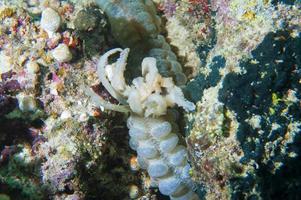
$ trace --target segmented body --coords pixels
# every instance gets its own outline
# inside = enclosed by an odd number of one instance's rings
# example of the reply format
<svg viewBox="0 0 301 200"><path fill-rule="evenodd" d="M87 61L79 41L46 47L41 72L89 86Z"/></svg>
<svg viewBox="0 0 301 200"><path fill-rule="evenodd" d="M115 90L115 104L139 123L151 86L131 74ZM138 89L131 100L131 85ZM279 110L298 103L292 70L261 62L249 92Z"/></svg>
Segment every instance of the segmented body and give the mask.
<svg viewBox="0 0 301 200"><path fill-rule="evenodd" d="M182 71L182 66L177 60L176 55L171 50L170 46L165 39L160 33L161 20L156 14L156 8L151 0L97 0L97 2L100 7L106 14L110 23L112 35L123 47L130 48L134 56L131 58L134 64L139 65L144 57L150 56L157 59L157 66L161 75L165 77L173 77L177 85L183 85L186 83L187 79L185 75ZM135 68L132 72L139 71L135 65Z"/></svg>
<svg viewBox="0 0 301 200"><path fill-rule="evenodd" d="M151 178L156 181L159 189L162 194L170 196L174 200L182 200L199 199L193 191L193 183L190 178L189 174L190 166L187 162L187 151L185 147L179 144L179 139L177 134L173 133L170 123L164 119L150 118L145 118L132 115L128 120L129 133L131 138L130 141L132 148L136 150L138 155L138 161L143 168L147 170Z"/></svg>
<svg viewBox="0 0 301 200"><path fill-rule="evenodd" d="M133 80L132 85L126 85L123 73L125 70L129 49L112 49L101 57L99 62L97 71L100 79L105 88L122 104L120 108L121 112L126 111L130 112L130 116L127 122L130 136L130 146L137 151L138 157L138 161L141 167L146 169L153 181L157 183L161 193L175 200L187 200L198 199L197 195L193 192L193 183L190 178L189 173L190 167L187 161L187 151L185 147L179 144L179 138L177 134L178 128L174 122L167 120L171 118L167 114L167 109L177 105L184 108L187 112L195 109L195 105L185 99L180 88L174 84L172 78L165 78L160 75L156 66L156 59L151 57L145 58L142 62L142 77L138 77ZM94 94L94 101L108 109L118 110L118 105L111 105L110 103L96 100ZM109 57L110 55L120 52L120 57L114 64L108 64Z"/></svg>

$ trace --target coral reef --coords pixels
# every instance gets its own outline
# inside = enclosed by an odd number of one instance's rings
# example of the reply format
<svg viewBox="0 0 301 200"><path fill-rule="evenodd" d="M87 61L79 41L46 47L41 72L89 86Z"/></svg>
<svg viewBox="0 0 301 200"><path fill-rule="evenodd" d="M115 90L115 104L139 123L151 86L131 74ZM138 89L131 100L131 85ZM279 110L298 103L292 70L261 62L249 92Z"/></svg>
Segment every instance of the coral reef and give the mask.
<svg viewBox="0 0 301 200"><path fill-rule="evenodd" d="M28 107L23 99L17 97L22 94L22 89L20 84L16 78L16 73L11 70L1 74L0 89L0 152L1 150L0 159L0 193L5 192L6 196L2 198L8 198L12 197L15 199L41 199L46 198L45 191L47 191L47 186L40 187L39 183L40 175L40 165L41 161L39 158L32 155L32 148L39 142L37 142L39 135L31 134L30 130L36 128L40 127L40 119L43 115L41 111L37 109L27 109Z"/></svg>
<svg viewBox="0 0 301 200"><path fill-rule="evenodd" d="M2 0L0 4L0 199L6 200L49 199L60 200L101 199L126 200L130 199L151 200L198 198L203 199L265 199L300 199L301 188L300 159L301 131L300 88L301 4L300 0L144 0ZM98 59L102 54L102 59L97 68Z"/></svg>
<svg viewBox="0 0 301 200"><path fill-rule="evenodd" d="M11 1L4 5L3 13L1 8L1 18L0 57L1 65L0 102L1 164L0 168L1 185L0 190L1 198L17 199L127 199L131 197L152 198L160 197L159 192L151 187L148 175L139 168L131 169L130 165L134 159L134 153L129 147L124 120L112 113L96 109L85 93L85 86L95 85L97 78L95 74L98 55L112 45L112 38L106 30L107 23L101 10L95 5L72 4L68 1L43 1ZM53 10L60 17L60 24L48 35L41 25L42 12L48 8ZM22 159L16 163L15 156L19 156L20 152L24 152L28 162L23 165ZM103 88L95 88L102 97L113 99Z"/></svg>
<svg viewBox="0 0 301 200"><path fill-rule="evenodd" d="M79 130L71 129L70 123L75 127L80 127L80 123L88 120L87 112L93 113L92 106L88 109L78 100L81 98L69 98L76 101L74 108L70 107L71 101L61 97L62 93L67 93L71 96L75 96L73 84L83 84L77 80L86 80L86 78L74 78L77 71L76 63L72 68L67 62L73 62L79 59L73 55L82 49L73 31L64 27L73 16L72 5L65 2L59 3L52 1L47 7L51 6L52 15L55 11L56 18L60 18L60 23L44 25L54 22L41 19L45 4L38 5L34 2L36 10L31 10L31 5L25 4L20 9L19 4L7 5L1 15L1 48L0 111L0 131L1 137L0 142L1 146L0 175L1 182L0 193L11 199L75 199L83 199L85 192L78 183L75 175L78 160L82 158L77 146L82 146L81 140L69 136ZM52 52L57 49L60 45L69 50L67 57L65 51L56 52L53 58L61 58L56 60L52 58ZM71 116L76 117L76 121L66 122ZM45 34L44 30L52 31L50 35ZM90 77L89 86L92 82L92 77ZM51 25L56 27L51 29ZM60 130L70 130L65 132ZM124 188L129 187L125 184ZM86 61L92 63L94 61ZM72 54L72 61L70 60Z"/></svg>
<svg viewBox="0 0 301 200"><path fill-rule="evenodd" d="M287 32L278 31L275 33L271 33L266 36L264 40L252 53L253 57L259 62L255 64L250 61L251 60L239 63L246 69L246 75L236 75L229 73L225 78L223 83L224 87L219 91L220 95L219 98L225 105L236 113L236 118L240 124L237 133L237 139L240 143L244 153L240 160L241 163L250 168L255 168L253 173L248 173L249 180L256 180L255 184L247 186L244 192L251 191L264 198L280 198L284 197L278 193L278 186L272 184L274 179L277 180L282 173L289 173L286 168L288 164L292 168L291 160L298 160L298 154L299 150L295 148L300 144L300 138L297 133L300 133L300 112L298 92L300 89L298 82L300 78L299 70L296 70L300 64L300 54L297 46L301 44L300 38L291 38ZM297 184L298 180L288 181L292 179L288 176L282 183L281 188L290 188L285 190L293 195L289 198L294 198L294 194L299 193L301 188L295 187L289 187L287 181L291 184ZM248 183L238 178L231 183L231 187L236 189L233 196L237 198L245 198L246 194L238 190L243 186L243 182ZM254 116L257 116L257 123L252 123ZM269 180L263 178L261 182L259 177L269 177ZM297 166L301 164L297 162L293 165ZM232 98L236 103L230 103ZM243 90L244 96L239 92ZM274 39L281 37L282 40ZM262 68L261 63L266 65ZM251 97L251 93L256 94L252 97ZM241 82L245 83L243 88ZM299 176L298 172L294 176ZM232 80L236 79L235 84ZM254 86L251 82L255 82ZM244 111L248 109L248 113Z"/></svg>
<svg viewBox="0 0 301 200"><path fill-rule="evenodd" d="M197 104L197 112L186 116L189 125L187 130L188 138L188 147L192 162L193 171L192 176L195 180L201 182L205 191L204 199L298 199L300 175L296 170L300 164L298 160L300 149L296 148L300 142L299 132L300 126L299 117L300 113L298 96L300 75L299 76L300 58L298 46L300 42L300 25L294 22L300 18L299 3L291 6L273 2L250 1L246 2L238 1L211 1L211 9L216 12L214 17L216 37L211 44L211 48L201 45L200 50L207 49L205 54L200 51L200 55L205 56L206 64L202 71L188 84L185 90L186 95ZM280 181L284 184L277 185L273 184ZM294 178L290 175L294 173Z"/></svg>

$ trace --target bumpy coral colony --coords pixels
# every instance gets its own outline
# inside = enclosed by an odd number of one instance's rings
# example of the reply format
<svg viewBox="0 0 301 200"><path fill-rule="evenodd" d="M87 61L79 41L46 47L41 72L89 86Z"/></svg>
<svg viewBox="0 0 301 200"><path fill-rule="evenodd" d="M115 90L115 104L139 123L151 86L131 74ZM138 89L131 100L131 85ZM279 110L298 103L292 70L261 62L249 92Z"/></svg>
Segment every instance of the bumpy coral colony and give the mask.
<svg viewBox="0 0 301 200"><path fill-rule="evenodd" d="M177 127L168 120L167 109L177 105L182 107L187 111L191 111L195 109L195 105L185 99L180 88L176 86L171 78L165 78L160 75L156 66L156 59L151 57L144 58L142 62L142 77L135 78L130 86L125 83L124 73L129 49L112 49L101 57L98 66L98 74L102 83L112 96L119 100L121 103L128 104L131 115L127 121L130 137L130 144L133 149L137 151L138 157L138 161L141 167L147 169L151 178L158 186L161 193L170 196L171 199L182 200L199 199L193 190L193 183L190 178L189 173L190 167L187 161L187 151L185 147L179 144L179 139L176 133ZM108 64L108 60L109 56L120 51L120 58L114 64ZM110 103L102 104L103 100L100 104L107 108L118 110L119 107ZM127 107L121 107L120 111L126 111Z"/></svg>

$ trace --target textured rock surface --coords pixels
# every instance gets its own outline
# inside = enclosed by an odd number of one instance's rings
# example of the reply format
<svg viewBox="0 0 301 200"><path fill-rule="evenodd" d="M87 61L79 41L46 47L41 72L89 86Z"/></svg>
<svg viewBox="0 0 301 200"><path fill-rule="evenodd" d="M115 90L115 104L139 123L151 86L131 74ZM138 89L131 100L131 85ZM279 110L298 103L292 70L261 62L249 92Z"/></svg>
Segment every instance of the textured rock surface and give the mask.
<svg viewBox="0 0 301 200"><path fill-rule="evenodd" d="M262 5L258 2L244 3L237 1L216 1L217 9L215 20L225 26L223 27L215 26L216 38L211 41L211 49L204 45L200 47L200 55L205 57L205 70L188 83L185 91L188 97L197 103L197 112L186 117L190 122L187 130L188 142L193 169L193 178L203 184L205 199L299 199L301 175L297 170L300 166L300 130L301 126L300 91L301 87L300 82L301 77L300 70L301 65L300 42L300 25L291 26L295 20L300 18L299 4L295 3L295 7L277 3ZM268 25L251 37L249 35L263 18ZM229 33L233 30L239 31L242 27L246 27L240 36L232 37ZM232 14L237 9L249 15ZM270 17L264 13L269 9L272 17ZM252 9L254 5L258 6L258 10ZM283 18L277 18L273 16L283 16ZM229 40L228 47L224 46ZM278 24L273 27L271 23ZM294 16L289 19L289 15ZM241 44L245 40L246 44ZM221 12L226 10L230 12Z"/></svg>
<svg viewBox="0 0 301 200"><path fill-rule="evenodd" d="M285 198L296 199L301 190L298 186L300 183L301 174L294 170L300 167L300 144L301 140L300 133L301 124L300 93L301 86L299 81L301 77L300 71L301 63L301 55L300 50L301 38L291 38L288 32L279 31L275 33L269 33L258 47L252 52L253 58L260 62L253 65L250 59L239 64L246 70L246 74L240 75L228 74L225 78L223 82L224 87L219 91L219 99L224 103L226 107L235 112L239 125L237 133L237 138L243 151L243 155L240 160L240 163L249 168L245 177L237 177L230 181L234 199L245 198L253 195L267 199L281 199ZM257 127L248 121L255 116L260 116ZM281 184L277 184L280 180ZM256 194L252 194L255 190ZM252 167L254 171L251 172Z"/></svg>

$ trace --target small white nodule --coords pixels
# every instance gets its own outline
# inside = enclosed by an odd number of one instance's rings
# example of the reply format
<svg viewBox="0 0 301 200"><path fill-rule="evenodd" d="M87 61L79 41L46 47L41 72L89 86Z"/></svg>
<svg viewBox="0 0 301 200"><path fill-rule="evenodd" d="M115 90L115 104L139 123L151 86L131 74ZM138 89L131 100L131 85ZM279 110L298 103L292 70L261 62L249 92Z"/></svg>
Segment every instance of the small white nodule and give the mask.
<svg viewBox="0 0 301 200"><path fill-rule="evenodd" d="M143 129L139 127L133 127L129 129L129 135L132 137L136 138L138 140L142 140L147 138L148 136L148 134L145 129Z"/></svg>
<svg viewBox="0 0 301 200"><path fill-rule="evenodd" d="M153 160L149 162L148 171L149 175L154 178L162 177L163 176L167 174L169 170L169 167L161 160Z"/></svg>
<svg viewBox="0 0 301 200"><path fill-rule="evenodd" d="M42 12L41 21L41 25L42 29L44 29L48 34L48 35L50 39L53 35L58 29L61 23L61 19L59 15L56 11L51 8L47 8Z"/></svg>
<svg viewBox="0 0 301 200"><path fill-rule="evenodd" d="M150 133L153 137L157 138L161 138L166 136L171 132L172 128L170 123L166 121L162 122L156 123L151 123L150 126Z"/></svg>
<svg viewBox="0 0 301 200"><path fill-rule="evenodd" d="M70 51L68 46L66 44L62 43L63 44L59 44L56 48L52 50L52 55L56 61L61 62L59 63L66 62L67 62L71 60L72 59L72 55Z"/></svg>
<svg viewBox="0 0 301 200"><path fill-rule="evenodd" d="M177 149L175 149L171 152L169 156L169 160L170 164L176 167L176 166L180 166L184 163L182 162L187 159L187 151L185 147L181 145L180 145L175 148Z"/></svg>
<svg viewBox="0 0 301 200"><path fill-rule="evenodd" d="M154 144L149 141L140 141L137 150L138 155L144 158L149 159L156 158L154 157L158 156L159 152L158 151L154 145Z"/></svg>
<svg viewBox="0 0 301 200"><path fill-rule="evenodd" d="M167 138L161 141L159 145L160 151L164 153L168 153L172 151L177 145L179 140L178 136L175 134L169 134Z"/></svg>
<svg viewBox="0 0 301 200"><path fill-rule="evenodd" d="M170 176L170 177L162 179L159 182L159 189L162 194L170 196L171 195L175 193L180 189L181 189L182 184L180 182L175 176Z"/></svg>
<svg viewBox="0 0 301 200"><path fill-rule="evenodd" d="M138 146L138 142L135 138L131 137L130 136L129 143L130 148L136 151Z"/></svg>

